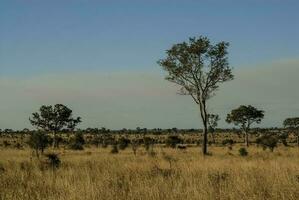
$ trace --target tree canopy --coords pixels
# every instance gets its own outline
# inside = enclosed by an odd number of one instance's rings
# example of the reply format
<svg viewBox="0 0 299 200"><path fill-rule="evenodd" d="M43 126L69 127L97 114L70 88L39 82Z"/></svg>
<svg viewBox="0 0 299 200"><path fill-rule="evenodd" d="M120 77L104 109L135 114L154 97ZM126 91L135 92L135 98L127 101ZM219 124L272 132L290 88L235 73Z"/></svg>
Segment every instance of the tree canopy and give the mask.
<svg viewBox="0 0 299 200"><path fill-rule="evenodd" d="M289 118L285 119L283 123L284 127L290 128L293 129L299 129L299 117L295 117L293 118Z"/></svg>
<svg viewBox="0 0 299 200"><path fill-rule="evenodd" d="M59 104L54 105L56 106L49 105L51 106L46 106L44 105L40 107L39 112L36 112L32 114L32 118L29 118L30 121L32 125L46 131L55 131L55 132L59 131L64 128L66 128L73 129L77 124L81 122L81 118L80 117L74 118L72 116L72 110L65 106L66 105Z"/></svg>

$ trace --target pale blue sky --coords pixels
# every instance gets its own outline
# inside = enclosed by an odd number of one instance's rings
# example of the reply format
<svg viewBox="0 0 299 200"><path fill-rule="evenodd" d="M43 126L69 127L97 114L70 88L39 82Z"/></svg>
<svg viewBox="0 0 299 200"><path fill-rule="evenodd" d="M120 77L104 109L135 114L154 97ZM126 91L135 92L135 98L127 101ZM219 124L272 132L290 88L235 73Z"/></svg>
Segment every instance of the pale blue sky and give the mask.
<svg viewBox="0 0 299 200"><path fill-rule="evenodd" d="M0 128L14 128L29 127L28 116L42 104L51 103L64 103L71 106L78 115L84 116L82 127L93 126L105 126L113 128L144 126L149 127L170 127L195 128L200 127L196 107L189 98L176 96L172 86L163 80L162 71L155 62L164 56L165 50L175 43L183 41L192 36L204 35L216 42L223 40L230 42L230 63L241 77L248 77L246 69L258 74L261 67L269 71L267 79L268 88L283 87L272 76L278 78L272 72L271 67L281 65L280 67L289 66L284 70L298 70L299 56L299 11L299 2L294 0L256 0L240 1L234 0L213 1L141 0L128 1L62 0L0 0L0 87L1 91L0 112L7 114L0 116ZM283 118L288 115L299 115L297 108L298 104L292 104L288 109L277 107L268 110L273 113L262 126L280 126ZM220 94L215 111L224 116L233 105L229 102L223 102L230 94ZM297 96L292 96L287 99L278 91L274 97L281 106L289 102L298 102ZM271 106L266 96L259 102L247 101L259 107ZM235 107L244 102L244 96L241 92L234 99ZM297 85L295 78L291 79L286 76L287 85ZM257 76L251 76L254 83ZM252 92L255 99L260 98ZM236 83L245 81L236 79ZM287 113L280 116L282 110ZM295 93L297 88L292 88Z"/></svg>

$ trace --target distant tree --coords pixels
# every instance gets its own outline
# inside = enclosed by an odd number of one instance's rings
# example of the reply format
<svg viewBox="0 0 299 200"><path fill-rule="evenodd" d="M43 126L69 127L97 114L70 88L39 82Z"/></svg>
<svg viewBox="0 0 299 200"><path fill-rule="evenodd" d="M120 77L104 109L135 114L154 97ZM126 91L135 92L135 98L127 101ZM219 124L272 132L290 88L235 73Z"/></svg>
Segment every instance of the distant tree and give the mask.
<svg viewBox="0 0 299 200"><path fill-rule="evenodd" d="M208 38L200 36L199 38L190 38L189 41L173 45L167 52L167 57L157 62L159 63L167 73L166 80L177 84L181 86L180 93L182 95L189 95L194 99L195 103L199 105L201 117L204 128L202 151L205 156L207 153L208 135L208 120L207 101L214 95L216 90L219 88L219 84L233 79L232 70L228 62L228 54L227 49L229 45L227 42L221 42L214 45L211 44Z"/></svg>
<svg viewBox="0 0 299 200"><path fill-rule="evenodd" d="M56 134L64 128L66 127L73 130L81 121L81 117L73 118L72 115L72 110L65 106L66 105L59 104L54 105L56 106L46 106L44 105L40 107L39 112L37 112L33 113L31 118L29 118L31 124L39 129L41 129L45 131L52 132L53 136L53 148L55 148L56 142Z"/></svg>
<svg viewBox="0 0 299 200"><path fill-rule="evenodd" d="M10 129L4 129L4 133L11 133L16 132L14 130Z"/></svg>
<svg viewBox="0 0 299 200"><path fill-rule="evenodd" d="M249 145L248 134L250 130L250 126L254 123L260 123L261 121L264 117L264 112L263 110L259 110L254 107L250 105L246 106L244 105L242 105L236 109L232 110L231 113L228 114L226 120L229 123L234 123L237 127L238 125L243 132L244 132L245 138L245 144L248 148Z"/></svg>
<svg viewBox="0 0 299 200"><path fill-rule="evenodd" d="M213 139L213 143L217 142L215 140L214 132L215 134L215 129L218 125L218 122L220 119L219 115L215 114L208 114L208 123L209 127L208 129L211 134Z"/></svg>
<svg viewBox="0 0 299 200"><path fill-rule="evenodd" d="M295 131L295 133L297 136L297 145L299 148L299 117L295 117L293 118L289 118L285 119L283 123L284 127L289 129Z"/></svg>
<svg viewBox="0 0 299 200"><path fill-rule="evenodd" d="M40 151L43 155L44 150L46 149L50 142L50 140L48 136L44 133L40 131L36 132L33 132L35 133L31 134L27 142L30 148L34 149L37 157L39 157L39 153Z"/></svg>

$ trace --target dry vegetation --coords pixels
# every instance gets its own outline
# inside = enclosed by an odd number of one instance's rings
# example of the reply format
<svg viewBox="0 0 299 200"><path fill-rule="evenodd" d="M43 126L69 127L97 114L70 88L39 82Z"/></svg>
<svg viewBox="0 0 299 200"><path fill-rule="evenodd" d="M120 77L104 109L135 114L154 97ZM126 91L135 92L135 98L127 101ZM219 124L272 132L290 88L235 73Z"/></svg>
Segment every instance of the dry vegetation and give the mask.
<svg viewBox="0 0 299 200"><path fill-rule="evenodd" d="M31 149L19 150L11 148L0 148L0 199L28 200L39 199L59 200L66 199L74 200L109 199L139 199L145 200L150 199L154 200L161 199L234 199L238 200L243 199L299 199L299 148L279 146L273 153L251 146L248 150L250 155L242 158L238 153L239 145L235 145L231 151L226 147L209 147L213 155L204 157L199 152L199 147L190 147L185 150L155 147L155 154L150 155L144 151L144 148L139 148L135 157L130 147L116 155L110 153L111 148L87 148L83 151L57 150L61 161L61 166L56 170L47 169L43 158L39 160L31 155Z"/></svg>

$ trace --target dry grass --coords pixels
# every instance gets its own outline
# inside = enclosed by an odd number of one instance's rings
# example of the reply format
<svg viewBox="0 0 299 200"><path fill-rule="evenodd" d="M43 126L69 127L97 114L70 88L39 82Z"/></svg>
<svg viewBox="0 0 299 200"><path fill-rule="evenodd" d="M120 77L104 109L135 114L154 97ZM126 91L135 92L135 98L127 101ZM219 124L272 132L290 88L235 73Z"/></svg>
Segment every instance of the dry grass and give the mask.
<svg viewBox="0 0 299 200"><path fill-rule="evenodd" d="M161 200L168 199L183 199L188 200L197 199L258 199L275 199L279 200L286 199L299 199L299 152L297 148L290 148L280 147L272 153L263 151L254 147L249 147L249 156L245 158L238 155L238 146L230 151L223 147L211 147L212 156L202 157L198 148L193 147L183 151L165 148L156 148L156 157L149 156L141 148L135 157L130 148L115 155L109 153L110 149L99 149L93 148L82 151L76 151L60 150L59 154L62 162L61 167L55 171L43 168L42 162L31 156L30 150L0 149L0 199L12 199L16 200L39 199L63 200L68 199L72 200L119 199Z"/></svg>

